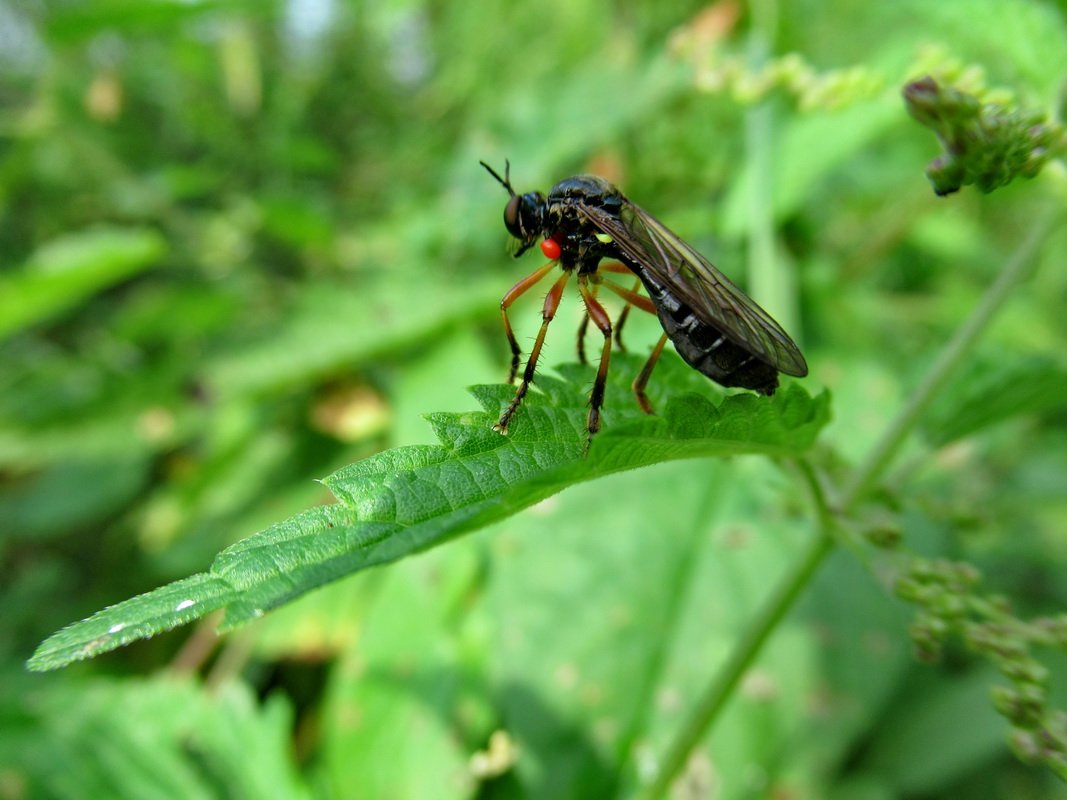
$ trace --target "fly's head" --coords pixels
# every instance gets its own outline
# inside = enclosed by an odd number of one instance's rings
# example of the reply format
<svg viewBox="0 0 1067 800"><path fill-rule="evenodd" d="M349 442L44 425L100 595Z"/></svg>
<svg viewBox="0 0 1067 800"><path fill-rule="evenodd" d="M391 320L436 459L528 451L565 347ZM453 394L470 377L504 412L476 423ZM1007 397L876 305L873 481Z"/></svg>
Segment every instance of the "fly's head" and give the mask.
<svg viewBox="0 0 1067 800"><path fill-rule="evenodd" d="M519 247L514 256L520 256L533 245L544 230L544 217L546 205L546 197L540 192L531 192L520 195L515 192L510 182L510 163L506 162L505 176L503 178L483 161L479 163L508 191L510 198L504 210L504 223L509 233L519 241Z"/></svg>

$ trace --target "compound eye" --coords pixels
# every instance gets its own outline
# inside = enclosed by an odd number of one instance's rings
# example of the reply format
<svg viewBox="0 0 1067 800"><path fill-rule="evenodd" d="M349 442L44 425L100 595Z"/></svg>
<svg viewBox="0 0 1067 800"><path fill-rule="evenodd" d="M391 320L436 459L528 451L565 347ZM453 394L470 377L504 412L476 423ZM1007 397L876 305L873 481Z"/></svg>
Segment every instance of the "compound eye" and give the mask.
<svg viewBox="0 0 1067 800"><path fill-rule="evenodd" d="M505 225L509 233L516 238L523 238L519 218L521 197L517 195L511 197L504 211L504 219Z"/></svg>

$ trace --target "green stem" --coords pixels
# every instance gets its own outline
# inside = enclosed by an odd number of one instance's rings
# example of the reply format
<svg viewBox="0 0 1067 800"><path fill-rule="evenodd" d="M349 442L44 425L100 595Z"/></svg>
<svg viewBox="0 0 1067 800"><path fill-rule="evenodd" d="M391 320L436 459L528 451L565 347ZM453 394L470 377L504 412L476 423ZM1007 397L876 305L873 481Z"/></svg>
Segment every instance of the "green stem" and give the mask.
<svg viewBox="0 0 1067 800"><path fill-rule="evenodd" d="M890 463L906 437L938 391L952 375L1009 296L1012 289L1028 275L1039 247L1052 230L1058 216L1058 209L1050 209L1036 224L984 296L979 305L942 352L913 396L854 475L835 510L830 508L817 477L807 462L800 462L801 469L812 491L819 523L819 532L806 551L764 605L731 655L703 694L681 730L670 744L655 778L641 795L644 800L654 800L665 795L671 783L684 768L690 754L710 728L767 639L790 609L834 547L835 516L849 511Z"/></svg>
<svg viewBox="0 0 1067 800"><path fill-rule="evenodd" d="M1009 296L1013 288L1025 278L1033 268L1034 258L1040 246L1052 230L1058 214L1058 209L1050 208L1034 226L966 322L958 330L932 366L921 383L862 464L855 472L842 494L841 512L849 511L889 465L913 428L939 391L954 373Z"/></svg>
<svg viewBox="0 0 1067 800"><path fill-rule="evenodd" d="M796 331L798 319L796 286L793 271L783 257L777 241L774 216L775 144L776 108L772 98L764 98L748 108L744 116L746 160L750 180L747 204L746 225L747 254L746 269L749 291L787 330ZM772 0L757 0L750 6L754 24L748 38L747 60L752 72L757 73L766 66L773 44L777 22L777 3Z"/></svg>
<svg viewBox="0 0 1067 800"><path fill-rule="evenodd" d="M683 769L691 753L698 744L733 693L737 685L760 651L763 645L810 581L826 556L833 550L834 538L825 530L810 542L807 550L786 577L780 582L726 662L700 698L681 731L675 737L665 755L655 778L640 796L646 800L664 797L671 783Z"/></svg>

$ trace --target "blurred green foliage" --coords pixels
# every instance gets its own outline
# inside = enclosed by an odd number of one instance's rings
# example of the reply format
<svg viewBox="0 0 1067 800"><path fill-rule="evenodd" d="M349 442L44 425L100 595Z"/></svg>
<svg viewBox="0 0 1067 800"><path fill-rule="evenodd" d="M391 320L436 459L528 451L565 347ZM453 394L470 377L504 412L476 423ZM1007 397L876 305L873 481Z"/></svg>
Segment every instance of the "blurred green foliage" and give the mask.
<svg viewBox="0 0 1067 800"><path fill-rule="evenodd" d="M831 474L863 456L1045 209L1067 206L1063 163L988 195L935 197L923 173L939 144L906 114L900 87L924 75L973 95L991 91L1011 109L1056 116L1067 74L1067 12L1051 0L643 4L624 2L361 3L344 0L29 0L0 7L0 798L185 796L626 797L647 780L696 695L814 531L805 496L791 475L757 457L663 464L572 488L481 534L330 586L236 632L214 654L210 625L163 636L57 674L23 675L22 664L39 641L64 623L204 568L221 548L332 497L315 479L387 447L433 441L421 414L473 410L466 385L501 381L508 366L496 308L501 293L537 264L506 256L501 191L476 163L510 161L518 189L542 189L583 169L604 174L751 290L802 342L812 368L809 389L831 388L835 411L818 456ZM681 779L690 796L1047 798L1057 790L1047 774L1013 761L988 693L998 676L962 646L948 644L941 668L915 664L905 635L913 612L847 553L836 553L764 651ZM1067 608L1067 403L1062 392L1067 226L1057 226L1041 248L1032 278L1019 288L862 513L890 516L907 551L971 562L1027 618ZM545 365L572 362L577 300L568 299L551 333ZM1067 665L1054 653L1045 660L1052 700L1064 708ZM658 334L654 319L634 320L628 345L642 353ZM537 301L515 307L520 340L535 332Z"/></svg>

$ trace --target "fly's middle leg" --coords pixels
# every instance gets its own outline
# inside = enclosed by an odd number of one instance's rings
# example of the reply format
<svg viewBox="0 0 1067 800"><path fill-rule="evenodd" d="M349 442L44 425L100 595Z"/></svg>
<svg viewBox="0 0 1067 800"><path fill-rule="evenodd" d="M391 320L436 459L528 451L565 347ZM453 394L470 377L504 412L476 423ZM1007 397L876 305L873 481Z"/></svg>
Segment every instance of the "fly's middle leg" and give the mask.
<svg viewBox="0 0 1067 800"><path fill-rule="evenodd" d="M591 437L600 429L600 411L603 406L607 374L610 360L612 338L612 327L609 315L603 307L596 299L593 290L589 288L586 275L579 275L579 289L589 317L605 337L598 369L590 397L590 407L587 426L589 436Z"/></svg>

